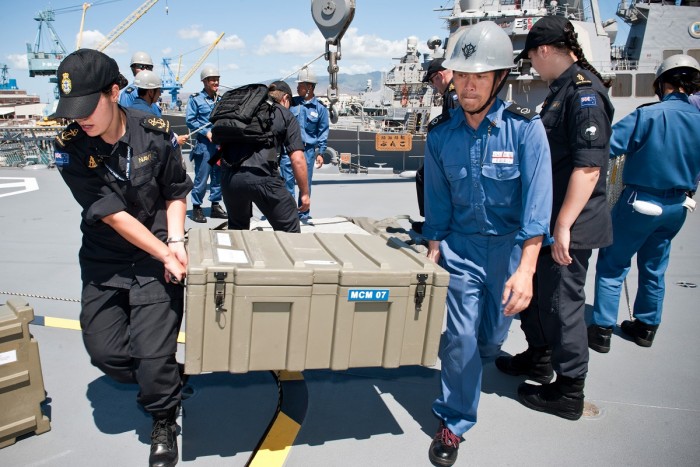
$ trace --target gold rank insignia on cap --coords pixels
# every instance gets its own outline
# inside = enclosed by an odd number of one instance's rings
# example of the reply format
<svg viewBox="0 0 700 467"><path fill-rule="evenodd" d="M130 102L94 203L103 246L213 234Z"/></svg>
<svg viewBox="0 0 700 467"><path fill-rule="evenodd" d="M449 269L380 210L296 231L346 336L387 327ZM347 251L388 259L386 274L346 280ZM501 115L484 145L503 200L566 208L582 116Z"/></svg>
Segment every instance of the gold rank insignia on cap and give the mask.
<svg viewBox="0 0 700 467"><path fill-rule="evenodd" d="M69 95L72 90L72 82L69 76L69 73L64 73L62 74L61 85L61 91L62 89L64 95Z"/></svg>

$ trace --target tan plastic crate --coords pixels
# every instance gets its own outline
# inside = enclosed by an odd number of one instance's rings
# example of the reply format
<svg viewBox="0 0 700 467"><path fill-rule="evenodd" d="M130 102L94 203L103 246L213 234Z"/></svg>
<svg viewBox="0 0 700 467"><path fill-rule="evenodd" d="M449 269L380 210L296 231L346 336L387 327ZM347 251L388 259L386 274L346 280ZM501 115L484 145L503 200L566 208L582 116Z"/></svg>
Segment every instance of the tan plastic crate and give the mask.
<svg viewBox="0 0 700 467"><path fill-rule="evenodd" d="M403 365L435 365L445 309L448 273L402 243L372 235L324 233L292 234L281 232L239 231L214 231L194 228L189 235L189 262L186 313L185 371L190 374L212 371L227 371L238 373L255 370L345 369L351 367L380 366L391 368Z"/></svg>
<svg viewBox="0 0 700 467"><path fill-rule="evenodd" d="M4 305L0 305L0 408L0 448L14 444L17 437L30 432L40 434L50 430L49 420L41 411L40 404L45 398L45 394L38 345L29 332L29 324L34 318L33 309L26 303L20 300L10 300Z"/></svg>

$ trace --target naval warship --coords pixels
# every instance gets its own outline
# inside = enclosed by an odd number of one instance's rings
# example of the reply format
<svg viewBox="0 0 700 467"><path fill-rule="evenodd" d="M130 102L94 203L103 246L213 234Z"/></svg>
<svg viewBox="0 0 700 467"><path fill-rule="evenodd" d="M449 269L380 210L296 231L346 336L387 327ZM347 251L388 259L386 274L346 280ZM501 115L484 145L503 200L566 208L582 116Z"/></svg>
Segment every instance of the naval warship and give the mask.
<svg viewBox="0 0 700 467"><path fill-rule="evenodd" d="M700 61L700 0L661 1L639 0L621 0L616 9L617 16L631 27L625 45L614 45L617 37L617 22L613 19L602 20L598 0L547 1L543 0L455 0L446 18L449 34L442 47L435 47L442 42L436 37L428 40L429 53L420 58L413 39L409 37L406 55L387 74L381 90L363 95L364 103L356 106L352 118L341 118L331 129L329 140L330 151L350 153L360 166L388 166L396 171L414 170L422 163L428 122L440 112L438 96L433 96L431 87L421 82L431 58L450 55L452 46L461 32L480 21L494 21L511 36L515 56L522 50L528 32L538 19L550 15L564 16L571 20L588 61L606 78L612 80L610 96L615 109L615 122L640 105L657 101L652 85L657 67L669 56L684 52ZM535 108L540 107L549 91L547 82L542 80L528 59L514 64L500 98ZM398 133L411 135L412 149L401 152L377 152L375 141L379 133Z"/></svg>

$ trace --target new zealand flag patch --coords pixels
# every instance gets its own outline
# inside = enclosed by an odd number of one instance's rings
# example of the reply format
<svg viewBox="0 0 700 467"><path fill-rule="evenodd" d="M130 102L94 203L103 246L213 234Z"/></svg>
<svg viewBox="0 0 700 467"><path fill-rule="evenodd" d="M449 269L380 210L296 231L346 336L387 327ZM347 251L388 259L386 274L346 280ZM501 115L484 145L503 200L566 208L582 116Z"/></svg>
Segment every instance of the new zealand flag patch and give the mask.
<svg viewBox="0 0 700 467"><path fill-rule="evenodd" d="M580 100L580 104L582 108L585 107L593 107L597 106L597 99L595 94L584 94L586 95L581 95Z"/></svg>
<svg viewBox="0 0 700 467"><path fill-rule="evenodd" d="M56 167L64 167L68 165L69 163L69 153L55 152L54 155L54 159Z"/></svg>

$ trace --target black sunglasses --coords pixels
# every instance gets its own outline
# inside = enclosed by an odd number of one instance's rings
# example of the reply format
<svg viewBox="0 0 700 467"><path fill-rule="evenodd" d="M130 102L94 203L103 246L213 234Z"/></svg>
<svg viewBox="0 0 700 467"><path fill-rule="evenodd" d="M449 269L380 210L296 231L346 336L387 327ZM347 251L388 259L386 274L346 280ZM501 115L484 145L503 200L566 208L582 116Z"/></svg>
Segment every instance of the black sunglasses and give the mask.
<svg viewBox="0 0 700 467"><path fill-rule="evenodd" d="M135 68L139 69L152 71L153 69L153 65L134 64L130 66L133 68Z"/></svg>

